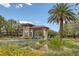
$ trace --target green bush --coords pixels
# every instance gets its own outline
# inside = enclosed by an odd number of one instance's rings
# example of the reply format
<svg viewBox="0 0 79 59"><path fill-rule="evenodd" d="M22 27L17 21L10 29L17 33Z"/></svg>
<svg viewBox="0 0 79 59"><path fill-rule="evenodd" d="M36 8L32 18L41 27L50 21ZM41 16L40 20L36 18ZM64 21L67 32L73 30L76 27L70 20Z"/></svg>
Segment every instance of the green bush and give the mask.
<svg viewBox="0 0 79 59"><path fill-rule="evenodd" d="M40 44L35 44L37 43L33 44L30 44L30 47L34 49L38 49L42 47L42 45Z"/></svg>
<svg viewBox="0 0 79 59"><path fill-rule="evenodd" d="M46 44L46 40L42 39L38 39L40 40L36 40L38 41L34 44L29 44L30 46L31 47L35 49L38 49L42 47Z"/></svg>
<svg viewBox="0 0 79 59"><path fill-rule="evenodd" d="M59 51L54 51L42 54L45 56L79 56L79 50L77 49L73 49L70 51L63 51L65 50Z"/></svg>
<svg viewBox="0 0 79 59"><path fill-rule="evenodd" d="M67 40L69 41L64 41L64 46L69 47L67 48L72 48L79 49L79 45L76 44L72 41Z"/></svg>
<svg viewBox="0 0 79 59"><path fill-rule="evenodd" d="M36 52L31 50L28 48L21 48L17 46L4 46L0 47L0 56L38 56L43 55L37 51Z"/></svg>
<svg viewBox="0 0 79 59"><path fill-rule="evenodd" d="M46 44L46 40L42 39L40 39L38 40L39 44L43 45Z"/></svg>
<svg viewBox="0 0 79 59"><path fill-rule="evenodd" d="M62 50L63 48L63 41L60 40L59 37L53 37L55 38L51 38L48 42L48 45L49 49L54 50Z"/></svg>
<svg viewBox="0 0 79 59"><path fill-rule="evenodd" d="M22 37L19 39L32 39L32 37Z"/></svg>
<svg viewBox="0 0 79 59"><path fill-rule="evenodd" d="M54 52L49 52L42 55L47 56L74 56L74 53L73 53L69 51L68 52L64 51L52 51Z"/></svg>

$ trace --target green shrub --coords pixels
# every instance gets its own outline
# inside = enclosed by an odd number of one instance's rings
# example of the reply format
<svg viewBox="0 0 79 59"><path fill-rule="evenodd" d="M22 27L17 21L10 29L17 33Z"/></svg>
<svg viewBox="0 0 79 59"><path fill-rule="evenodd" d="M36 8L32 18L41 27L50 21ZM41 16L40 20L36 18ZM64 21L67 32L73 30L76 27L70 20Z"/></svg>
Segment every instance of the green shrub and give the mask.
<svg viewBox="0 0 79 59"><path fill-rule="evenodd" d="M72 41L64 41L64 46L69 47L67 48L72 48L79 49L79 45L76 44Z"/></svg>
<svg viewBox="0 0 79 59"><path fill-rule="evenodd" d="M72 54L75 56L79 56L79 49L74 49L76 48L72 49Z"/></svg>
<svg viewBox="0 0 79 59"><path fill-rule="evenodd" d="M28 48L24 49L26 48L21 48L17 46L8 46L6 47L5 45L4 47L0 47L0 56L38 56L43 55L37 51L38 52L33 51Z"/></svg>
<svg viewBox="0 0 79 59"><path fill-rule="evenodd" d="M40 39L38 40L39 44L43 45L46 44L46 40L42 39Z"/></svg>
<svg viewBox="0 0 79 59"><path fill-rule="evenodd" d="M33 44L30 44L30 47L34 49L38 49L43 46L40 44L35 44L37 43Z"/></svg>
<svg viewBox="0 0 79 59"><path fill-rule="evenodd" d="M22 37L19 39L32 39L32 37Z"/></svg>
<svg viewBox="0 0 79 59"><path fill-rule="evenodd" d="M61 51L52 51L54 52L49 52L42 55L49 56L72 56L75 55L71 53L73 52L69 52Z"/></svg>
<svg viewBox="0 0 79 59"><path fill-rule="evenodd" d="M33 44L29 44L32 48L37 49L41 48L42 47L46 44L46 40L42 39L40 39L35 43Z"/></svg>
<svg viewBox="0 0 79 59"><path fill-rule="evenodd" d="M62 50L63 48L63 41L60 40L59 37L53 37L55 38L51 38L48 42L48 45L49 49L58 50Z"/></svg>

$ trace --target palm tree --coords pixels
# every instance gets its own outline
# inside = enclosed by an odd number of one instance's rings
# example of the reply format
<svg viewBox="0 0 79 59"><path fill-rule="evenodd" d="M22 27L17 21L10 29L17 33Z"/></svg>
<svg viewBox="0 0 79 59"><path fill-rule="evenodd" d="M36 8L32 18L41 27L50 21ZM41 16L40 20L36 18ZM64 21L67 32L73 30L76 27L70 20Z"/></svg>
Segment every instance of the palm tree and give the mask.
<svg viewBox="0 0 79 59"><path fill-rule="evenodd" d="M49 15L48 22L50 23L54 22L52 23L58 23L60 26L60 31L59 29L60 37L61 41L63 37L63 24L65 23L69 23L73 21L77 20L77 19L76 15L70 7L72 7L68 4L64 3L61 3L57 4L53 7L55 8L50 9L48 12L50 16Z"/></svg>

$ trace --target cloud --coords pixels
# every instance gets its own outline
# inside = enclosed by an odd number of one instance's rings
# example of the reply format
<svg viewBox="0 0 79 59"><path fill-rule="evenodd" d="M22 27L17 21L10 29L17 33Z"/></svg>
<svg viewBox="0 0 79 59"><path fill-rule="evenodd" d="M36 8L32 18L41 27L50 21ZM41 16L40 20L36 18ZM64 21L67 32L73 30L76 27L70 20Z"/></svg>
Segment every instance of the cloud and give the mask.
<svg viewBox="0 0 79 59"><path fill-rule="evenodd" d="M28 23L33 24L32 22L28 21L18 21L22 24L24 24Z"/></svg>
<svg viewBox="0 0 79 59"><path fill-rule="evenodd" d="M18 8L22 8L24 4L29 5L33 5L31 3L27 3L19 4L17 3L15 7ZM11 7L12 5L8 3L0 3L0 5L1 5L7 8Z"/></svg>
<svg viewBox="0 0 79 59"><path fill-rule="evenodd" d="M19 8L18 4L17 6L16 4L16 8Z"/></svg>
<svg viewBox="0 0 79 59"><path fill-rule="evenodd" d="M25 3L25 4L29 5L33 5L30 3Z"/></svg>
<svg viewBox="0 0 79 59"><path fill-rule="evenodd" d="M0 3L0 5L1 5L7 8L11 7L12 6L8 3Z"/></svg>
<svg viewBox="0 0 79 59"><path fill-rule="evenodd" d="M21 7L23 7L23 4L17 4Z"/></svg>
<svg viewBox="0 0 79 59"><path fill-rule="evenodd" d="M21 7L22 9L23 5L24 4L18 4L17 3L16 8L20 8Z"/></svg>

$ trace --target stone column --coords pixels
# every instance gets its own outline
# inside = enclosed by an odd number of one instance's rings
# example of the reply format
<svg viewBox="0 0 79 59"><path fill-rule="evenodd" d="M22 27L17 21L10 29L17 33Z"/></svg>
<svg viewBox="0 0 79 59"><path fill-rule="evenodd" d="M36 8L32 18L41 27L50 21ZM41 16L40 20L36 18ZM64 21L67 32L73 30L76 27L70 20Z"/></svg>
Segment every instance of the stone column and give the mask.
<svg viewBox="0 0 79 59"><path fill-rule="evenodd" d="M31 32L32 36L33 38L34 32L33 34L33 29L31 29L32 34Z"/></svg>
<svg viewBox="0 0 79 59"><path fill-rule="evenodd" d="M30 35L31 31L29 25L27 28L28 33L28 37L30 37Z"/></svg>
<svg viewBox="0 0 79 59"><path fill-rule="evenodd" d="M23 37L28 36L29 38L30 34L30 28L29 27L25 27L24 25L23 30Z"/></svg>
<svg viewBox="0 0 79 59"><path fill-rule="evenodd" d="M47 30L46 29L43 29L44 40L47 40L47 35L48 37Z"/></svg>
<svg viewBox="0 0 79 59"><path fill-rule="evenodd" d="M35 30L32 29L32 38L35 39Z"/></svg>
<svg viewBox="0 0 79 59"><path fill-rule="evenodd" d="M25 37L25 28L23 26L23 32L22 36Z"/></svg>

